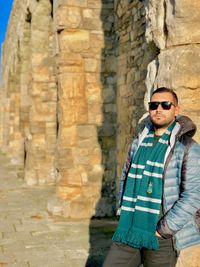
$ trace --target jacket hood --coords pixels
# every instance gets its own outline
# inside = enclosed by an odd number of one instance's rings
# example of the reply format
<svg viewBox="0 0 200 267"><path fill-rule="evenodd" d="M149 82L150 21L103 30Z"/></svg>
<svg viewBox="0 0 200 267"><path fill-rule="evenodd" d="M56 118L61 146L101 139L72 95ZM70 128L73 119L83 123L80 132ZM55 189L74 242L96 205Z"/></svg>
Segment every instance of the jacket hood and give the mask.
<svg viewBox="0 0 200 267"><path fill-rule="evenodd" d="M179 131L178 132L178 136L180 137L184 135L186 135L190 137L193 137L195 134L197 130L197 128L193 121L187 116L183 115L179 115L176 117L176 121L179 123L180 127ZM152 123L150 119L150 116L148 115L140 121L140 124L138 129L138 133L142 131L146 125L147 128L150 128L152 125Z"/></svg>
<svg viewBox="0 0 200 267"><path fill-rule="evenodd" d="M176 120L180 125L180 129L178 133L179 136L186 135L190 137L193 137L195 134L197 130L197 128L193 121L187 116L183 115L178 115L180 116L177 116Z"/></svg>

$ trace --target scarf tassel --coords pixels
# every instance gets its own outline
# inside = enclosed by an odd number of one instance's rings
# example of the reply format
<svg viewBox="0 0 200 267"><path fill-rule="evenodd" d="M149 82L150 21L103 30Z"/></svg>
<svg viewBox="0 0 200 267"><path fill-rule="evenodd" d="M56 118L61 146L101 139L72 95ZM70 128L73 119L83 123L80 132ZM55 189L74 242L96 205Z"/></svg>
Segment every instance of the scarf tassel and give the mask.
<svg viewBox="0 0 200 267"><path fill-rule="evenodd" d="M138 248L143 248L143 247L148 249L157 250L159 247L159 243L157 237L153 234L149 232L145 231L140 230L142 229L132 228L131 230L127 231L116 231L112 239L113 241L125 244L131 247Z"/></svg>

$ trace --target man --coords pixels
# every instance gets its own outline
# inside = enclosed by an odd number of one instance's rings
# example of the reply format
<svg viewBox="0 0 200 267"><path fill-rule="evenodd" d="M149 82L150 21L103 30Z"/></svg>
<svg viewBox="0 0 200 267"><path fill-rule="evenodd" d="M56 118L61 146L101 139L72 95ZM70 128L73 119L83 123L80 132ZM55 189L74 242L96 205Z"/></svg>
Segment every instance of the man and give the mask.
<svg viewBox="0 0 200 267"><path fill-rule="evenodd" d="M102 267L138 267L143 263L145 267L172 267L176 265L177 257L180 250L200 243L200 234L199 230L200 214L200 147L192 138L196 131L196 127L188 117L184 116L178 116L179 112L178 99L174 91L168 88L162 87L154 91L149 102L149 120L132 144L125 164L122 173L120 189L120 218L118 226L113 238L113 243L105 261Z"/></svg>

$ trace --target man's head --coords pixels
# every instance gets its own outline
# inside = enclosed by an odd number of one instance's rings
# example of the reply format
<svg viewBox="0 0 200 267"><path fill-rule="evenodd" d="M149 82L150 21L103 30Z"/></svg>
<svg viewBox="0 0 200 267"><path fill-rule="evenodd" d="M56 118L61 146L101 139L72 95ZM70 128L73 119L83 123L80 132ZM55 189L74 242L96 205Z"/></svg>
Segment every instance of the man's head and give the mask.
<svg viewBox="0 0 200 267"><path fill-rule="evenodd" d="M149 112L151 120L154 125L156 129L163 129L163 131L172 123L179 112L178 102L178 98L175 92L171 89L165 88L166 87L162 87L157 89L152 93L149 104Z"/></svg>

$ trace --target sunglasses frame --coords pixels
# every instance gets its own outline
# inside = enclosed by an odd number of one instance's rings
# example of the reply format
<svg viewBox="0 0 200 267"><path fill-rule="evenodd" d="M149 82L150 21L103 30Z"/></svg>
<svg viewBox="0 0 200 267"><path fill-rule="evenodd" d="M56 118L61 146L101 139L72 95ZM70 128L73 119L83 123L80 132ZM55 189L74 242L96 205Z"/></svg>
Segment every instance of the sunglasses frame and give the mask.
<svg viewBox="0 0 200 267"><path fill-rule="evenodd" d="M164 110L170 110L171 108L171 106L175 106L176 108L176 106L173 102L167 101L150 101L152 102L148 102L149 108L149 110L157 110L160 104L162 108ZM152 103L153 104L155 105L155 108L152 108L150 107Z"/></svg>

